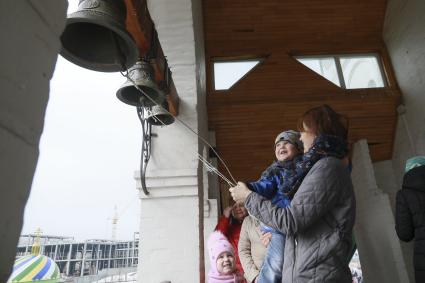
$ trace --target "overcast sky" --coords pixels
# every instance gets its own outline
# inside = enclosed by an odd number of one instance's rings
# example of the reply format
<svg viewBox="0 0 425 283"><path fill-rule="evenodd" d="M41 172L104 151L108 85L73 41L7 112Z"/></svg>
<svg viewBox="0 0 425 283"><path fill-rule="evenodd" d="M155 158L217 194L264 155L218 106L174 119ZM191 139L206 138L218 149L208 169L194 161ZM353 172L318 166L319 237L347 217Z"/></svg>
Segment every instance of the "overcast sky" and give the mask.
<svg viewBox="0 0 425 283"><path fill-rule="evenodd" d="M132 239L133 233L139 229L139 212L140 202L133 173L139 169L141 140L141 127L134 107L122 103L116 97L116 91L125 80L119 73L103 73L86 70L73 64L59 56L54 74L50 84L50 96L46 112L44 129L40 143L40 154L29 200L26 206L23 233L32 233L40 227L44 234L70 236L78 239L111 238L112 230L111 218L114 214L114 206L117 205L119 218L117 232L117 239ZM70 4L71 11L76 9L79 0L72 0Z"/></svg>

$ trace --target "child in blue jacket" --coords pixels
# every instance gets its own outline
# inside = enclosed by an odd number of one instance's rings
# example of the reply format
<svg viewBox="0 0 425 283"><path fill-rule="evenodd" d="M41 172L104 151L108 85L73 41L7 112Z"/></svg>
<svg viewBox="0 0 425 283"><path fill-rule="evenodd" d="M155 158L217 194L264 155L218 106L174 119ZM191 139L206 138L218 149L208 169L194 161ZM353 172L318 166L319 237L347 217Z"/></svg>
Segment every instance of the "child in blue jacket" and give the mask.
<svg viewBox="0 0 425 283"><path fill-rule="evenodd" d="M291 130L280 133L275 140L275 151L276 161L265 170L259 180L255 182L247 183L249 189L271 200L273 204L279 207L287 207L290 203L290 188L289 184L291 180L296 174L296 165L302 158L303 146L298 132ZM260 273L256 279L255 283L268 283L281 282L282 276L282 268L284 259L285 235L274 229L263 224L261 228L264 233L271 232L272 236L268 248Z"/></svg>

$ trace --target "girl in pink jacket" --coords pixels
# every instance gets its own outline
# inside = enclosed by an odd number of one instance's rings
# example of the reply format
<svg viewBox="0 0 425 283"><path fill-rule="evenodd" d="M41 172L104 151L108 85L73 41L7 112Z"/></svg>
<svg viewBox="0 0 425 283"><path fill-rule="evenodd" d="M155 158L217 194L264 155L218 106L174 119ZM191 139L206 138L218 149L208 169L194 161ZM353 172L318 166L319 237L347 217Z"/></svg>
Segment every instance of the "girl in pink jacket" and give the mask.
<svg viewBox="0 0 425 283"><path fill-rule="evenodd" d="M221 232L215 231L210 236L208 242L208 250L210 259L211 267L208 276L208 283L239 283L244 282L243 277L237 272L236 267L235 255L234 250L232 246L227 239Z"/></svg>

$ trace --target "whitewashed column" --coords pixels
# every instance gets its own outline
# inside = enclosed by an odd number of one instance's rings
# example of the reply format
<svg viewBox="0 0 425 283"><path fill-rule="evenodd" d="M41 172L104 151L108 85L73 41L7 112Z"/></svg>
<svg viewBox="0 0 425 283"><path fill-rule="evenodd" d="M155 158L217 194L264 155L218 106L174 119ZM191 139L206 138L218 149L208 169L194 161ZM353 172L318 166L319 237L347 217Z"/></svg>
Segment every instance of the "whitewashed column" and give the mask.
<svg viewBox="0 0 425 283"><path fill-rule="evenodd" d="M152 132L158 136L152 138L152 152L146 175L146 182L150 195L145 195L140 191L141 207L139 259L138 270L138 282L156 282L168 281L175 283L202 282L204 273L203 240L204 185L202 168L196 156L203 153L204 147L195 135L177 122L167 127L153 127ZM201 0L155 0L148 2L148 8L158 33L159 40L172 72L172 76L180 99L179 118L205 138L207 133L207 120L205 100L205 64ZM140 190L140 180L137 186ZM136 172L136 179L140 177Z"/></svg>
<svg viewBox="0 0 425 283"><path fill-rule="evenodd" d="M366 140L361 140L354 144L352 179L355 191L357 204L356 219L354 230L360 258L363 275L365 282L377 283L381 282L390 283L409 282L408 276L402 254L401 248L395 232L394 216L391 209L388 195L378 188L375 178L373 165L369 153L368 145Z"/></svg>
<svg viewBox="0 0 425 283"><path fill-rule="evenodd" d="M164 281L179 282L199 282L199 207L197 169L177 169L175 170L160 170L150 171L150 176L146 181L150 194L148 197L140 190L141 208L140 230L142 236L139 246L139 251L138 277L139 282L160 282Z"/></svg>
<svg viewBox="0 0 425 283"><path fill-rule="evenodd" d="M38 146L44 123L44 116L49 94L49 83L52 76L60 47L59 37L65 25L67 1L61 0L27 1L3 0L0 4L0 120L0 178L1 182L0 197L0 282L6 282L10 274L16 254L16 248L23 223L24 209L28 198L39 153Z"/></svg>

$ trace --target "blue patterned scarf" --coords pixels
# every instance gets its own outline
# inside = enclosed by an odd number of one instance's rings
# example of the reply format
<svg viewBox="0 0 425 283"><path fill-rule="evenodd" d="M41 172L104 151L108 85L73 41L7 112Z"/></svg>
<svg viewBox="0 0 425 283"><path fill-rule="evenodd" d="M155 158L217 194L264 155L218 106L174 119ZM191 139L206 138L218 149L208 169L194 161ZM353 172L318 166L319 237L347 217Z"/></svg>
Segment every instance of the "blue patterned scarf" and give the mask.
<svg viewBox="0 0 425 283"><path fill-rule="evenodd" d="M281 187L284 189L283 193L292 199L298 188L301 184L304 178L317 161L326 157L335 157L341 159L348 155L348 146L346 141L341 137L329 135L318 135L315 139L311 148L304 155L299 158L294 158L293 161L292 170L285 170L283 178L283 183Z"/></svg>

